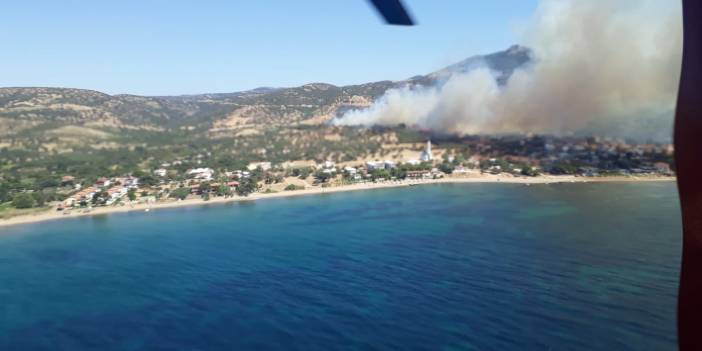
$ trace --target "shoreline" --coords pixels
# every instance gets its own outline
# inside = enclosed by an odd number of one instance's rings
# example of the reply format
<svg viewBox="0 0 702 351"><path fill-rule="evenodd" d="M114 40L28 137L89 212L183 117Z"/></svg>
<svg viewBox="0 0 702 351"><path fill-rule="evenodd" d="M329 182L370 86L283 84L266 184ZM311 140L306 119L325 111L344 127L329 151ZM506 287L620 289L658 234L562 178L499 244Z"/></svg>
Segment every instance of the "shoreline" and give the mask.
<svg viewBox="0 0 702 351"><path fill-rule="evenodd" d="M255 193L246 197L236 196L227 198L221 197L214 197L207 201L197 198L193 198L182 200L175 200L152 203L126 204L121 206L97 207L89 211L73 210L70 214L66 214L62 211L50 210L36 214L22 215L5 219L0 219L0 227L28 224L54 220L139 211L143 212L160 209L215 204L220 204L244 201L254 201L264 199L289 197L343 192L414 186L419 185L473 183L495 183L532 185L537 184L576 183L621 182L650 182L675 181L676 177L594 177L590 178L570 176L511 177L495 175L482 175L477 177L451 177L428 180L413 180L391 181L379 183L364 183L327 187L316 186L301 190L287 191L282 191L274 193Z"/></svg>

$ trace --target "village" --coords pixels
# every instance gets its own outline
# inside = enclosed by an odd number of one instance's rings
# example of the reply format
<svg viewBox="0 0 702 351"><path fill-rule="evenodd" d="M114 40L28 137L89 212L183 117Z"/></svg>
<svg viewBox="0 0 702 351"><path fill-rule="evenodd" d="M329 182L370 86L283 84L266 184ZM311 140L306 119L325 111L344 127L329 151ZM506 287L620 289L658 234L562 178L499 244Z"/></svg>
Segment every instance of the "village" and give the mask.
<svg viewBox="0 0 702 351"><path fill-rule="evenodd" d="M180 160L170 163L162 163L160 167L140 176L102 177L92 184L82 184L69 174L62 177L61 186L68 190L65 199L55 203L55 209L68 213L72 210L88 211L94 207L111 206L128 206L200 198L206 201L213 197L245 197L254 193L268 194L287 191L345 186L356 184L417 181L429 181L441 179L477 178L489 175L510 178L568 175L586 178L613 176L622 177L674 177L671 167L672 149L671 145L649 144L630 145L624 142L586 138L540 140L537 144L528 138L500 143L491 142L479 138L467 142L468 149L475 153L468 158L463 153L432 151L432 142L428 139L418 158L403 160L372 160L338 163L332 161L276 164L265 160L249 163L245 169L219 170L205 166L188 168L184 173L173 168L174 164L181 165L188 160Z"/></svg>

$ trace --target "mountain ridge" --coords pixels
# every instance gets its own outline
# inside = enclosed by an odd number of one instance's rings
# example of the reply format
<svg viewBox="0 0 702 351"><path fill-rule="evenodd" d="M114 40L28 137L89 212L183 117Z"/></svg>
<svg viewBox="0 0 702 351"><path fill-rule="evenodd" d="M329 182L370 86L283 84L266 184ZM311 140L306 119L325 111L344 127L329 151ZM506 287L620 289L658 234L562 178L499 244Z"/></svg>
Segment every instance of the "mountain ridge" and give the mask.
<svg viewBox="0 0 702 351"><path fill-rule="evenodd" d="M430 73L398 81L384 80L352 85L339 86L322 82L314 82L295 87L272 88L260 87L249 90L227 93L209 93L167 96L148 96L128 94L107 94L99 91L87 89L52 87L12 87L0 88L0 122L18 121L27 126L35 126L51 122L58 125L106 124L117 127L177 129L220 130L261 125L316 124L325 123L349 109L367 107L388 90L405 86L429 85L438 84L451 74L462 73L483 64L496 72L498 83L503 84L515 69L527 63L531 58L530 49L515 45L506 50L486 55L477 55Z"/></svg>

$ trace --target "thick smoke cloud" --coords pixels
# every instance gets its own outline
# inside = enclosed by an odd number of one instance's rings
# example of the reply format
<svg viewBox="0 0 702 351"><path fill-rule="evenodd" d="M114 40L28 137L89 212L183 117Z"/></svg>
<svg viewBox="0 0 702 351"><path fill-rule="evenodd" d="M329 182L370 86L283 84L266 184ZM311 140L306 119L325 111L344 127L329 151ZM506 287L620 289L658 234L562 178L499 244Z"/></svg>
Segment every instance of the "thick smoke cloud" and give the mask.
<svg viewBox="0 0 702 351"><path fill-rule="evenodd" d="M370 108L346 112L335 123L353 125L392 125L403 123L451 133L510 133L529 132L558 134L625 126L630 134L640 136L639 124L649 123L652 118L667 118L671 123L680 71L682 43L681 9L679 1L661 0L542 0L523 34L523 40L532 50L532 63L516 70L504 86L497 86L494 73L485 67L450 76L446 81L431 87L408 87L390 90Z"/></svg>

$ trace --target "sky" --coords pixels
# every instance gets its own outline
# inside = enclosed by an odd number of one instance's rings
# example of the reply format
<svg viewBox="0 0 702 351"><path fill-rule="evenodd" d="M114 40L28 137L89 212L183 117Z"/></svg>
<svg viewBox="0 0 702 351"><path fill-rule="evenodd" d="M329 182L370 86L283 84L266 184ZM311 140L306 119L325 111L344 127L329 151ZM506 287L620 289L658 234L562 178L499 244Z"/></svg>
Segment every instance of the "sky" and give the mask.
<svg viewBox="0 0 702 351"><path fill-rule="evenodd" d="M519 43L520 29L528 20L537 6L537 0L470 1L440 0L404 0L418 24L414 27L385 26L366 0L264 0L248 1L214 0L124 0L118 1L56 0L24 0L4 3L0 16L0 87L35 86L67 87L97 90L110 94L171 95L241 91L263 86L276 87L297 86L313 82L323 82L338 85L356 84L387 79L398 80L430 72L473 55L495 52Z"/></svg>

